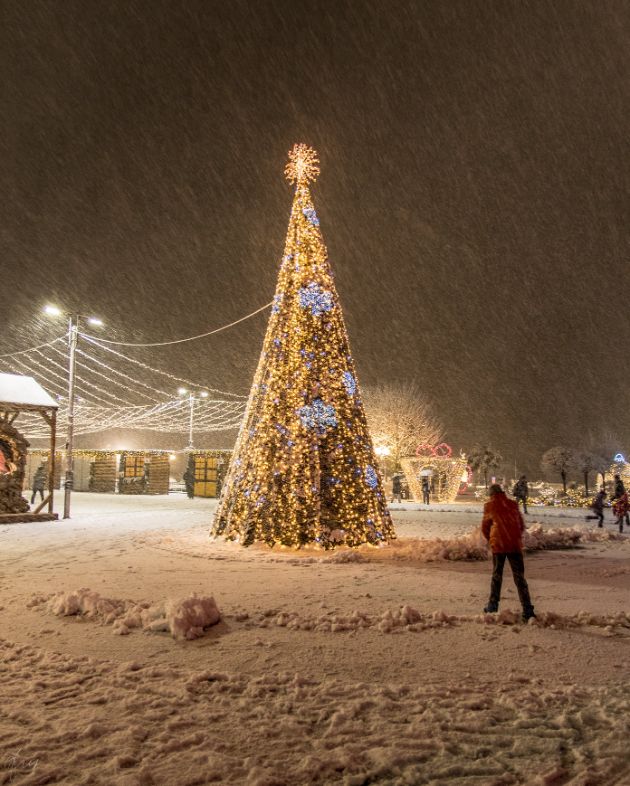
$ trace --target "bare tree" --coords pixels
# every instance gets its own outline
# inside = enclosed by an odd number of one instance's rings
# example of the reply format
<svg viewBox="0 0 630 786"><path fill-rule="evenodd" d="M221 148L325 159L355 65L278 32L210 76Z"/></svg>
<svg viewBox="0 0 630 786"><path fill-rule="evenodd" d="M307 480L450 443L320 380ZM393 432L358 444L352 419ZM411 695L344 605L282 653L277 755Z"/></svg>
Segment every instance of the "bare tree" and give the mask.
<svg viewBox="0 0 630 786"><path fill-rule="evenodd" d="M386 446L390 451L390 457L396 470L402 457L414 455L418 445L427 444L434 446L444 439L444 429L434 413L431 405L415 382L385 383L363 390L363 400L369 427L375 444Z"/></svg>
<svg viewBox="0 0 630 786"><path fill-rule="evenodd" d="M546 451L543 455L541 461L541 468L546 471L551 471L560 474L562 481L564 494L566 495L567 489L567 473L576 467L576 452L571 448L560 446L556 446Z"/></svg>
<svg viewBox="0 0 630 786"><path fill-rule="evenodd" d="M575 454L575 467L584 475L585 495L588 496L589 492L589 474L594 471L601 471L601 463L603 459L593 453L586 451Z"/></svg>
<svg viewBox="0 0 630 786"><path fill-rule="evenodd" d="M481 471L483 475L485 487L488 488L488 472L493 469L497 469L503 458L499 452L488 446L480 446L478 445L473 447L467 457L470 466L473 471Z"/></svg>

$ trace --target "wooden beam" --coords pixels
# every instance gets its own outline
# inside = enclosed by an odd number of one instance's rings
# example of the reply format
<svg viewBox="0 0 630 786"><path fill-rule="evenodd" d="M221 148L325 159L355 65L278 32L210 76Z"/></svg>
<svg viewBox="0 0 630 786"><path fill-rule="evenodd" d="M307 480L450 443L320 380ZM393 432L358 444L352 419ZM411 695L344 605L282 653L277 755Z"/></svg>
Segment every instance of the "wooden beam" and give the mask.
<svg viewBox="0 0 630 786"><path fill-rule="evenodd" d="M49 508L49 512L52 512L50 505L52 498L53 494L51 490L47 497L44 498L37 507L32 513L39 514L42 509L48 504Z"/></svg>
<svg viewBox="0 0 630 786"><path fill-rule="evenodd" d="M41 415L48 425L52 427L52 417L45 412L43 411L39 411Z"/></svg>

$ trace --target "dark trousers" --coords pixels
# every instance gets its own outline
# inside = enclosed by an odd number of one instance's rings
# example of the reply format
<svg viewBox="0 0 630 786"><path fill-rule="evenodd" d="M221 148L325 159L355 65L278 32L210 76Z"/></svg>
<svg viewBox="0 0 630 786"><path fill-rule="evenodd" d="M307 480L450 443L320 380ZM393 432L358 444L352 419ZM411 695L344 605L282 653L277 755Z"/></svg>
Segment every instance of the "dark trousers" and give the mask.
<svg viewBox="0 0 630 786"><path fill-rule="evenodd" d="M430 491L425 489L424 491L423 489L423 503L428 505L429 503L430 505Z"/></svg>
<svg viewBox="0 0 630 786"><path fill-rule="evenodd" d="M516 498L517 504L522 503L523 507L523 511L526 515L528 513L527 508L527 499L522 497L518 497Z"/></svg>
<svg viewBox="0 0 630 786"><path fill-rule="evenodd" d="M587 521L588 520L593 520L598 519L599 521L598 527L603 527L604 515L603 511L594 511L594 515L590 515L586 516Z"/></svg>
<svg viewBox="0 0 630 786"><path fill-rule="evenodd" d="M509 561L513 577L519 596L520 601L524 611L532 607L528 586L524 574L524 562L522 552L515 552L513 553L499 553L493 554L493 570L489 605L498 607L500 599L504 566L506 558Z"/></svg>
<svg viewBox="0 0 630 786"><path fill-rule="evenodd" d="M31 504L34 504L37 493L41 494L41 499L43 502L44 498L44 491L41 489L35 489L32 491L31 500Z"/></svg>

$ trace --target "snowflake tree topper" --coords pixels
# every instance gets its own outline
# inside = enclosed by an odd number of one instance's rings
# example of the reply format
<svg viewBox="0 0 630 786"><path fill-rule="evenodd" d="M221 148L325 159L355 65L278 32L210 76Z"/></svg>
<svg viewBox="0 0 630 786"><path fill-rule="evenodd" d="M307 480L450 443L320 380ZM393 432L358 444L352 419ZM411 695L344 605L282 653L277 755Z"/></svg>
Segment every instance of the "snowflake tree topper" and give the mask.
<svg viewBox="0 0 630 786"><path fill-rule="evenodd" d="M315 181L320 172L319 161L316 151L302 142L294 145L293 149L289 153L289 161L285 168L285 175L287 179L291 184L296 183L298 187Z"/></svg>

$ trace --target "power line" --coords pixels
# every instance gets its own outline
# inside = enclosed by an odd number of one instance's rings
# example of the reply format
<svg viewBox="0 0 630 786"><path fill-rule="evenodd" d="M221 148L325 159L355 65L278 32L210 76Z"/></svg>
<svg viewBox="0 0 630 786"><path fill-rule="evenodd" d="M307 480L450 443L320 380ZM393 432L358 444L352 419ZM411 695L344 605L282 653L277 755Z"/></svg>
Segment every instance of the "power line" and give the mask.
<svg viewBox="0 0 630 786"><path fill-rule="evenodd" d="M162 342L144 343L139 343L121 342L109 340L80 333L83 338L91 338L103 343L119 346L138 347L156 347L172 345L200 339L226 330L254 316L268 308L275 302L271 301L258 309L243 317L230 323L205 333L181 339Z"/></svg>

